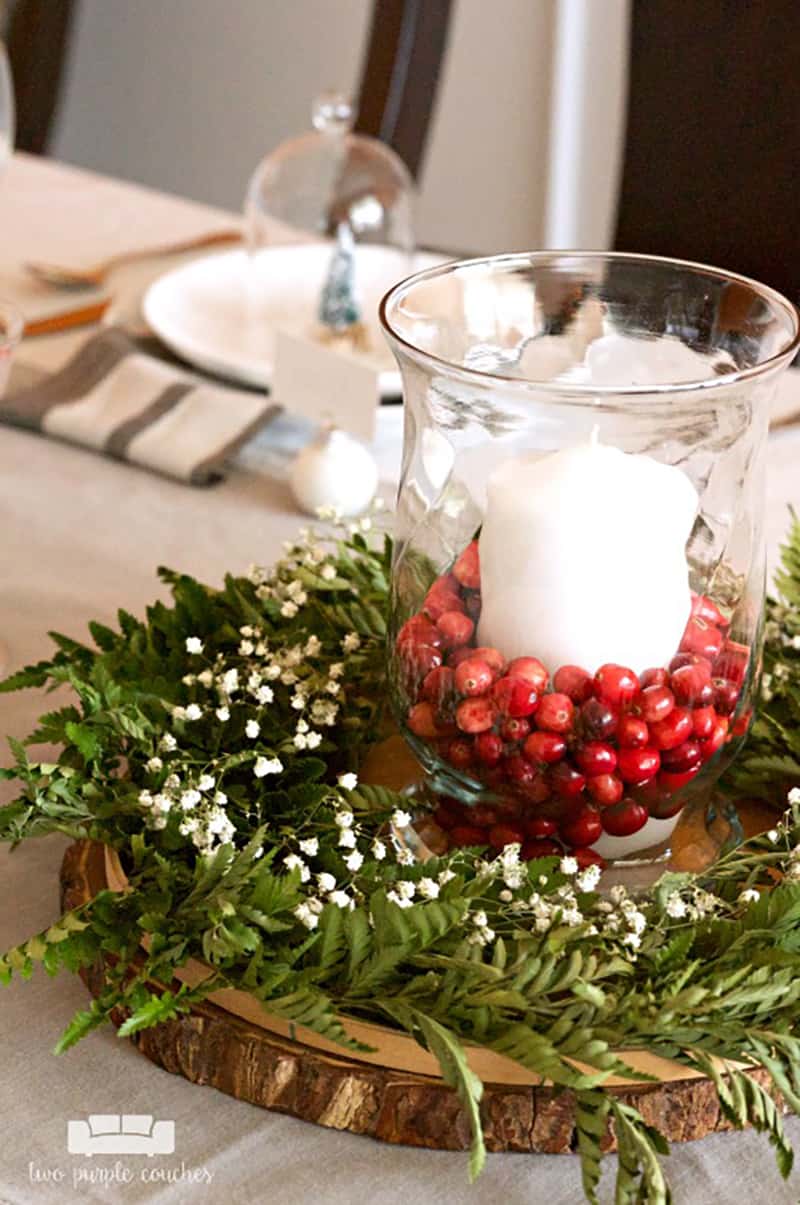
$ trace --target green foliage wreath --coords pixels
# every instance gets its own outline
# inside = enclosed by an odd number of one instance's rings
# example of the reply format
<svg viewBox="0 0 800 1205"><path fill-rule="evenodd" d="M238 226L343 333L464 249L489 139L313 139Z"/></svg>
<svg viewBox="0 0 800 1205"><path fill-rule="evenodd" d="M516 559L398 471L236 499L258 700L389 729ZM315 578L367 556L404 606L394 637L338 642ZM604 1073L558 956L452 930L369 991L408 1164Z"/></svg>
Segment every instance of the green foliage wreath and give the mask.
<svg viewBox="0 0 800 1205"><path fill-rule="evenodd" d="M521 863L515 846L490 862L473 849L417 864L396 835L407 821L403 796L357 783L359 762L379 731L385 686L384 644L391 542L364 521L333 538L305 531L271 572L255 568L214 591L188 577L162 570L174 601L152 605L144 622L120 611L117 630L90 623L93 648L57 634L55 656L10 677L1 689L68 686L74 701L44 715L27 741L12 744L19 797L0 811L0 837L11 843L53 832L102 841L117 851L131 884L127 893L104 892L0 958L0 978L79 969L111 955L108 983L101 996L71 1020L57 1047L62 1051L124 1008L123 1036L187 1011L202 996L224 985L250 991L267 1010L351 1047L340 1018L367 1018L405 1030L438 1058L445 1080L457 1090L472 1126L471 1173L477 1175L485 1159L480 1118L481 1084L466 1064L465 1042L503 1053L575 1095L583 1185L588 1200L595 1202L603 1138L610 1123L619 1149L617 1202L670 1201L659 1155L668 1153L664 1137L603 1085L612 1073L641 1079L615 1051L649 1050L712 1077L724 1115L737 1127L749 1122L770 1136L782 1175L790 1171L792 1156L773 1097L741 1069L720 1076L717 1059L763 1068L787 1104L800 1113L800 791L791 790L800 780L800 525L794 520L769 609L765 701L746 751L723 785L732 797L756 793L788 809L774 830L726 854L704 876L666 874L646 896L630 898L622 888L598 894L596 867L580 871L572 858ZM152 993L152 981L168 984L190 956L204 959L215 972L200 988ZM56 762L30 760L28 746L60 746Z"/></svg>

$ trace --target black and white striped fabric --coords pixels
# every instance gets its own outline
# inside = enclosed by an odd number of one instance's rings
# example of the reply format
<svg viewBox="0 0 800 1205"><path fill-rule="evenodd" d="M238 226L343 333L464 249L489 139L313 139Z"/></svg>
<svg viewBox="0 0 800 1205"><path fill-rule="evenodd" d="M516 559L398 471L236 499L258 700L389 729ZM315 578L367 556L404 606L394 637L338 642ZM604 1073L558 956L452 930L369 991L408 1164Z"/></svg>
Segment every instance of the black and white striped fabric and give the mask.
<svg viewBox="0 0 800 1205"><path fill-rule="evenodd" d="M224 462L280 410L262 394L235 389L204 380L170 364L143 353L123 330L111 326L88 340L62 370L16 390L13 377L7 396L0 401L0 421L40 432L152 470L169 477L195 485L206 485L224 476Z"/></svg>

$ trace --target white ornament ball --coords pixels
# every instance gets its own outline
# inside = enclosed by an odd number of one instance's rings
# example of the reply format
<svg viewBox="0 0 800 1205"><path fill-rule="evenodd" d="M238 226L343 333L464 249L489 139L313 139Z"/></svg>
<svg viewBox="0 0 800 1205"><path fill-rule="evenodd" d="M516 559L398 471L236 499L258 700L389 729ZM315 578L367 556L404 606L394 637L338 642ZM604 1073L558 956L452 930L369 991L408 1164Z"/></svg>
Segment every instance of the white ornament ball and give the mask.
<svg viewBox="0 0 800 1205"><path fill-rule="evenodd" d="M334 507L342 516L353 516L362 513L373 499L378 485L378 469L372 454L361 442L340 429L326 428L307 446L301 451L291 465L289 476L290 487L298 506L307 513L316 515L322 507Z"/></svg>

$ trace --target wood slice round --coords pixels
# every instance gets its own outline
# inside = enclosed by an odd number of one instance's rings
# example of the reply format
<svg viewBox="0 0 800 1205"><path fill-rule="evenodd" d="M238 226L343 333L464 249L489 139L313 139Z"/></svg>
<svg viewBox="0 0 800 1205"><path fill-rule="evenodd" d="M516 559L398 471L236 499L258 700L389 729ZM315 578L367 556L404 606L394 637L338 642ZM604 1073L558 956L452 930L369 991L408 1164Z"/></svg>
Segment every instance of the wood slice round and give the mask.
<svg viewBox="0 0 800 1205"><path fill-rule="evenodd" d="M268 1032L207 1001L194 1007L189 1015L138 1033L131 1039L150 1061L195 1083L211 1085L239 1099L315 1123L400 1144L452 1150L469 1148L469 1128L455 1092L433 1077L394 1070L331 1054ZM571 1093L544 1086L486 1084L481 1108L486 1144L490 1152L569 1153L575 1150L574 1100ZM658 1128L669 1141L686 1141L731 1128L721 1115L713 1083L701 1077L610 1090L637 1107L646 1121ZM85 902L107 885L103 846L83 840L67 848L61 870L62 905L68 909ZM105 982L105 966L98 965L82 976L93 995L99 994ZM752 1075L767 1088L767 1075L755 1070ZM125 1019L122 1012L111 1017L117 1026ZM613 1135L608 1132L606 1149L614 1149Z"/></svg>

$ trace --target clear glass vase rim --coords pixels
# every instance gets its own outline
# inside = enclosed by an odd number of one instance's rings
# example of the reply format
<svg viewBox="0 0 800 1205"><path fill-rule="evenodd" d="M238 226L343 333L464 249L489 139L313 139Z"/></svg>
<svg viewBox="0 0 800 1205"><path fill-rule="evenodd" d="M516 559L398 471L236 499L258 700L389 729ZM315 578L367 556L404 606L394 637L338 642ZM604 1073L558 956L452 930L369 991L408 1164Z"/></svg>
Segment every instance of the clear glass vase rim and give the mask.
<svg viewBox="0 0 800 1205"><path fill-rule="evenodd" d="M507 253L449 261L414 274L397 283L381 299L378 314L381 326L391 346L395 343L412 359L439 373L485 387L499 384L523 392L544 391L565 401L585 402L593 398L608 401L629 396L651 396L659 400L679 394L728 392L735 385L755 380L789 364L800 347L800 313L795 305L777 290L746 276L699 262L639 253L574 249ZM784 315L794 330L785 347L757 364L711 378L653 385L599 385L510 376L464 366L418 347L402 335L392 324L390 314L418 284L451 275L456 269L544 264L565 261L622 261L671 267L745 286Z"/></svg>

